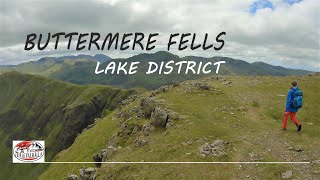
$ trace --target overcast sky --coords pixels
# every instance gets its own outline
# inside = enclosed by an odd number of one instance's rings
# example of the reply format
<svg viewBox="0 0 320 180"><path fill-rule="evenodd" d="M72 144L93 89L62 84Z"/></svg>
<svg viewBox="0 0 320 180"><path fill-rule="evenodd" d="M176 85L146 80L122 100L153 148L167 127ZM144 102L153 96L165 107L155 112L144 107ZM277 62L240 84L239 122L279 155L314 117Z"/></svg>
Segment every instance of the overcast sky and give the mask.
<svg viewBox="0 0 320 180"><path fill-rule="evenodd" d="M320 71L320 42L319 13L320 5L319 0L207 0L200 1L184 0L158 0L154 1L148 0L21 0L0 0L0 64L16 64L38 59L44 56L58 56L83 53L90 54L103 53L113 58L126 57L142 52L139 51L74 51L68 51L63 48L56 50L49 48L43 51L24 51L24 45L27 34L33 33L80 32L98 32L102 34L112 32L156 32L160 33L160 39L158 43L163 43L163 47L159 45L155 51L164 49L168 34L179 32L179 33L194 32L200 35L208 32L213 41L218 32L226 31L225 46L221 51L207 50L172 52L181 56L191 55L208 57L217 56L226 56L251 62L262 61L275 65L311 70Z"/></svg>

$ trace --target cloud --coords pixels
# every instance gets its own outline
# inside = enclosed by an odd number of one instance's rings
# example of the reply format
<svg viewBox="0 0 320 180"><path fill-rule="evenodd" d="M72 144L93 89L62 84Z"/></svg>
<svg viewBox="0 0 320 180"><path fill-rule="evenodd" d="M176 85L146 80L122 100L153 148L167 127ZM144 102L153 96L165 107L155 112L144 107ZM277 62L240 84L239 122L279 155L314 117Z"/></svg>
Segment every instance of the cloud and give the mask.
<svg viewBox="0 0 320 180"><path fill-rule="evenodd" d="M254 14L258 11L256 10L265 9L269 9L273 10L274 8L274 6L271 1L267 0L258 0L254 2L249 6L249 12L252 14Z"/></svg>
<svg viewBox="0 0 320 180"><path fill-rule="evenodd" d="M255 61L262 61L288 67L299 67L312 70L319 70L319 11L320 6L317 0L273 0L255 1L249 0L245 1L233 0L206 0L202 1L184 0L171 1L167 0L150 1L146 0L54 0L45 0L41 1L31 0L27 1L5 0L0 8L0 25L5 28L0 28L0 64L14 64L36 59L42 56L56 56L68 54L85 53L91 54L103 52L91 51L78 52L61 49L55 51L49 48L44 51L24 51L23 46L26 39L26 35L33 32L38 33L75 32L97 32L104 34L111 32L142 32L146 33L155 32L160 33L157 50L164 48L169 34L177 32L181 33L194 32L201 38L207 31L212 38L222 31L226 32L226 46L220 51L172 51L182 56L187 55L198 55L207 57L221 55L242 59L250 62ZM113 57L124 57L139 53L139 51L103 51Z"/></svg>
<svg viewBox="0 0 320 180"><path fill-rule="evenodd" d="M303 0L283 0L283 2L289 4L289 5L293 5L293 4L301 2Z"/></svg>

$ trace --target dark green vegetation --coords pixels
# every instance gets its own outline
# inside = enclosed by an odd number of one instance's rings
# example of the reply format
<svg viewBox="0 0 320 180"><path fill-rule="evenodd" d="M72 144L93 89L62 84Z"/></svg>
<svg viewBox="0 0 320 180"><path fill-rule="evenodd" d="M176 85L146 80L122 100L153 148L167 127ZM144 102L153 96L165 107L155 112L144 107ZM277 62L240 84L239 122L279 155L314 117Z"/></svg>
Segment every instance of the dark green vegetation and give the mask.
<svg viewBox="0 0 320 180"><path fill-rule="evenodd" d="M90 124L94 123L94 119L107 114L118 106L119 102L127 97L133 91L127 90L121 90L116 88L98 85L94 86L81 86L59 81L47 79L41 76L27 75L14 72L9 72L0 75L0 133L1 153L0 157L1 163L0 179L16 179L19 177L30 179L34 179L47 166L35 165L13 165L11 158L11 148L12 140L20 140L29 139L46 141L46 161L50 161L58 152L69 147L74 141L78 133L79 133Z"/></svg>
<svg viewBox="0 0 320 180"><path fill-rule="evenodd" d="M163 85L170 84L176 81L181 81L200 78L205 75L183 74L178 74L174 72L168 75L158 74L144 75L148 67L148 62L151 61L159 63L162 61L167 62L173 60L176 62L181 61L209 62L226 61L226 64L222 64L219 73L221 75L242 75L246 76L251 75L267 75L278 76L301 75L306 75L312 73L304 70L297 70L289 69L278 66L274 66L260 62L253 63L251 64L247 62L226 57L218 57L206 58L193 56L189 56L181 58L168 52L161 51L153 54L141 54L125 59L115 59L111 61L132 62L136 61L140 62L137 74L131 75L109 75L101 74L97 75L94 73L97 60L93 60L85 57L76 57L71 60L67 57L58 58L59 60L48 58L40 59L39 61L26 63L8 68L3 66L2 71L15 70L25 73L37 74L77 84L96 84L111 85L125 88L138 87L142 87L150 89L155 89ZM110 61L102 63L100 67L105 68ZM212 74L215 73L215 65L213 69Z"/></svg>
<svg viewBox="0 0 320 180"><path fill-rule="evenodd" d="M306 76L284 77L261 76L255 77L223 76L221 77L208 77L203 79L184 82L157 93L153 92L146 92L141 94L116 110L104 117L93 127L80 134L73 145L56 156L54 161L93 161L92 154L100 151L111 143L117 150L106 161L179 161L183 162L194 161L224 161L279 162L302 161L311 162L311 164L173 164L103 164L97 171L97 179L244 179L248 178L257 179L280 179L282 173L291 170L295 179L315 179L319 178L320 136L319 132L320 122L318 110L319 100L320 76ZM299 112L297 117L303 125L302 131L298 133L294 124L290 120L286 131L280 131L286 96L290 83L296 79L304 93L304 106ZM150 99L150 95L157 103L156 106L175 111L180 117L176 120L170 121L170 125L165 128L157 127L146 134L145 129L152 120L146 117L140 117L136 108L141 106L142 99ZM66 178L69 172L79 175L79 169L86 167L95 167L95 164L52 164L40 177L40 179L59 179ZM201 157L198 150L203 144L212 142L216 139L221 139L228 142L225 149L226 155L219 157L209 156ZM149 142L143 146L136 146L136 140L142 140ZM91 146L82 146L89 143Z"/></svg>

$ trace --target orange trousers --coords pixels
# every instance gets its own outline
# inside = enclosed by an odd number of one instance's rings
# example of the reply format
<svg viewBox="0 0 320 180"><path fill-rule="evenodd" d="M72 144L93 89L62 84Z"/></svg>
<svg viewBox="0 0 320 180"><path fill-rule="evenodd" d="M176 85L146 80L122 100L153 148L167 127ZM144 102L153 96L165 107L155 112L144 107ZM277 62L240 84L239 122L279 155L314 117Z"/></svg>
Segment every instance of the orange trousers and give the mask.
<svg viewBox="0 0 320 180"><path fill-rule="evenodd" d="M289 115L290 117L290 118L295 124L299 126L300 124L300 122L296 119L295 115L296 117L296 112L292 112L288 111L290 112L284 112L284 114L282 128L286 128Z"/></svg>

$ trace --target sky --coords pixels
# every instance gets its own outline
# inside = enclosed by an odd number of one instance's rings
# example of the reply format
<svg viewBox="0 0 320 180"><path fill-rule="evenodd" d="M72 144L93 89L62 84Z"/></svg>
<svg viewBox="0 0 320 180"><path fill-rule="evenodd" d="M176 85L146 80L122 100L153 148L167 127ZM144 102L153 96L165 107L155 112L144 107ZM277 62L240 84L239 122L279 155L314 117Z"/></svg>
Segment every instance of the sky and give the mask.
<svg viewBox="0 0 320 180"><path fill-rule="evenodd" d="M182 57L188 55L208 57L219 56L225 56L250 62L262 61L270 64L293 68L320 71L320 19L320 5L319 0L200 0L160 0L154 1L146 0L14 0L0 0L0 65L18 64L24 62L33 61L45 56L61 56L66 55L103 53L113 58L128 57L142 52L140 51L108 51L86 50L82 51L68 50L64 48L53 49L54 44L42 51L37 50L25 51L24 46L27 34L36 33L78 32L83 33L88 32L111 33L118 32L122 33L129 32L160 33L155 51L166 49L167 38L170 33L197 33L199 37L207 33L214 39L216 35L222 31L226 32L225 45L220 51L208 50L201 50L193 51L189 50L181 51L174 50L169 51Z"/></svg>

